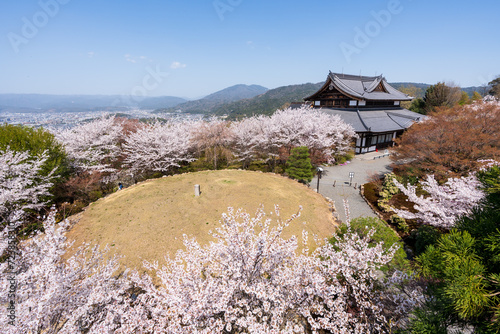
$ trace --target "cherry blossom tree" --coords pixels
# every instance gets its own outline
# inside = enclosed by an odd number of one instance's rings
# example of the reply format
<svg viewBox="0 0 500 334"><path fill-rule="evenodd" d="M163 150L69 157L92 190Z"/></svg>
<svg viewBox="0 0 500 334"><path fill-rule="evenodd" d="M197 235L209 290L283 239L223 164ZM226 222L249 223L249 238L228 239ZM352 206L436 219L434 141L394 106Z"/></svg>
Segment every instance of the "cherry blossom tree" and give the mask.
<svg viewBox="0 0 500 334"><path fill-rule="evenodd" d="M156 285L148 274L140 276L137 272L115 276L118 265L116 256L105 261L103 250L85 245L66 261L62 258L68 246L64 233L68 227L67 221L56 225L54 211L44 224L45 232L21 245L14 266L10 260L0 264L1 281L0 304L15 307L14 320L2 318L0 324L1 333L237 333L318 333L323 329L333 333L388 333L422 299L418 289L411 289L408 294L400 287L406 284L404 275L396 273L384 281L377 277L377 269L391 260L397 247L393 246L384 251L382 244L369 246L373 230L363 237L351 231L337 236L334 245L327 243L310 252L306 247L299 254L297 238L283 239L282 232L298 215L283 222L276 209L276 222L266 219L262 208L254 218L240 210L228 209L228 214L223 214L221 226L212 233L216 241L203 247L193 239L184 238L185 250L179 250L174 259L167 259L167 265L160 270L157 263L146 263L147 268L156 270L162 284ZM307 233L303 232L304 245L307 245Z"/></svg>
<svg viewBox="0 0 500 334"><path fill-rule="evenodd" d="M200 151L205 151L206 160L212 160L215 171L218 167L218 161L223 154L230 153L226 150L231 138L231 131L228 122L216 118L212 118L208 121L203 121L197 122L193 128L192 141L195 147Z"/></svg>
<svg viewBox="0 0 500 334"><path fill-rule="evenodd" d="M289 153L292 147L304 146L308 147L314 157L317 153L323 155L327 163L333 162L335 154L343 154L347 152L350 147L352 140L356 135L354 129L337 115L330 115L319 110L305 106L297 109L290 108L276 111L269 119L269 124L265 129L270 142L284 149Z"/></svg>
<svg viewBox="0 0 500 334"><path fill-rule="evenodd" d="M193 126L193 122L172 122L164 123L156 122L155 124L138 129L137 131L128 135L123 146L125 156L124 165L128 166L134 173L138 174L147 171L155 171L164 173L169 171L174 167L179 167L182 162L194 160L191 147L191 129Z"/></svg>
<svg viewBox="0 0 500 334"><path fill-rule="evenodd" d="M46 175L40 175L40 171L47 160L47 156L44 152L41 157L30 157L29 152L14 152L8 149L0 151L0 256L4 259L2 264L7 262L4 257L9 253L16 257L18 228L23 224L23 219L26 215L26 210L38 210L46 205L46 201L50 195L49 190L52 185L53 175L54 170ZM2 289L2 291L8 291L8 289ZM4 271L0 267L0 272Z"/></svg>
<svg viewBox="0 0 500 334"><path fill-rule="evenodd" d="M478 160L479 165L480 163L479 171L481 171L483 172L488 170L495 166L499 166L500 168L500 162L493 159L486 159L484 160Z"/></svg>
<svg viewBox="0 0 500 334"><path fill-rule="evenodd" d="M286 157L294 147L305 146L309 149L314 159L332 163L336 154L344 154L349 150L352 140L356 135L353 128L344 122L336 115L330 115L319 110L304 106L300 108L290 108L276 111L271 117L259 116L246 119L232 126L237 156L246 158L264 153L271 158L278 157L281 151Z"/></svg>
<svg viewBox="0 0 500 334"><path fill-rule="evenodd" d="M478 204L485 196L484 192L480 189L481 183L474 175L458 178L450 178L445 184L441 185L435 180L433 175L427 175L426 180L421 182L422 188L429 196L425 196L416 194L417 187L409 185L405 187L394 178L394 183L408 198L408 200L414 203L414 208L418 213L413 213L406 210L396 209L392 208L400 217L411 219L418 219L424 223L443 228L450 229L454 226L456 220L459 216L468 214L472 208Z"/></svg>
<svg viewBox="0 0 500 334"><path fill-rule="evenodd" d="M0 217L3 222L12 222L13 215L20 216L26 210L37 210L46 205L46 198L50 195L49 190L52 186L53 172L45 176L40 175L40 171L48 157L45 153L40 157L30 157L29 152L14 152L9 149L0 152Z"/></svg>
<svg viewBox="0 0 500 334"><path fill-rule="evenodd" d="M0 321L0 331L7 334L22 333L80 333L92 328L91 333L111 332L111 326L107 324L108 331L101 331L93 329L105 323L108 307L124 300L125 290L131 286L124 278L113 276L118 268L118 262L116 256L106 261L103 257L105 251L100 251L97 246L83 245L75 254L65 261L62 257L69 245L64 234L70 225L66 222L55 225L55 212L53 211L44 224L45 233L41 233L19 246L19 250L10 253L7 261L0 263L0 304L6 309L9 304L8 314L3 311Z"/></svg>
<svg viewBox="0 0 500 334"><path fill-rule="evenodd" d="M384 293L397 282L402 282L398 275L391 277L391 283L385 284L377 279L376 269L392 259L396 246L384 251L381 244L369 248L371 231L366 238L350 232L338 238L335 246L327 243L310 254L307 248L298 254L296 238L284 239L280 235L295 217L283 222L276 211L277 222L274 227L261 209L253 218L241 210L235 211L230 208L223 216L222 225L212 235L216 241L205 247L185 236L185 250L179 250L174 259L168 259L168 264L159 270L157 263L145 263L148 268L156 270L162 284L158 288L149 276L133 276L134 281L144 292L137 297L136 304L142 306L134 314L137 332L143 332L155 327L155 333L241 333L317 333L321 328L330 332L368 333L383 332L398 321L416 302L418 293L406 299L407 304L393 307L396 298L403 299L398 293L388 294ZM303 237L307 245L307 233Z"/></svg>
<svg viewBox="0 0 500 334"><path fill-rule="evenodd" d="M263 127L266 117L264 116L255 116L253 117L246 118L238 122L233 122L230 127L231 135L231 148L233 152L243 164L244 169L253 160L259 157L265 157L266 143Z"/></svg>
<svg viewBox="0 0 500 334"><path fill-rule="evenodd" d="M61 132L56 132L56 137L64 144L69 157L72 159L74 166L78 169L88 172L112 172L116 170L112 165L120 154L120 148L119 143L122 137L123 131L121 124L114 116L108 117L103 116L99 119L91 121Z"/></svg>

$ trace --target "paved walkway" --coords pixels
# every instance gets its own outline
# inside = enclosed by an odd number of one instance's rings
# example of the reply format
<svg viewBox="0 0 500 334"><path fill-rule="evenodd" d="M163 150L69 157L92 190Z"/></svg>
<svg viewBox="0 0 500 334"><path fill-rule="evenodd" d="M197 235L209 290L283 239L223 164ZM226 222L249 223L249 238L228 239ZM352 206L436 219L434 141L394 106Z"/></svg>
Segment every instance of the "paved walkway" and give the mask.
<svg viewBox="0 0 500 334"><path fill-rule="evenodd" d="M351 219L359 217L377 217L372 210L360 195L359 185L369 182L370 175L375 174L384 174L391 171L389 167L390 161L389 156L381 157L384 154L380 152L374 152L356 156L349 164L329 167L322 167L324 170L319 186L319 193L333 200L339 216L340 220L345 221L345 213L343 204L343 200L347 198L349 205ZM310 184L311 189L317 189L317 178L314 178ZM349 185L350 178L349 177L349 172L354 172L351 185ZM353 187L357 185L356 189Z"/></svg>

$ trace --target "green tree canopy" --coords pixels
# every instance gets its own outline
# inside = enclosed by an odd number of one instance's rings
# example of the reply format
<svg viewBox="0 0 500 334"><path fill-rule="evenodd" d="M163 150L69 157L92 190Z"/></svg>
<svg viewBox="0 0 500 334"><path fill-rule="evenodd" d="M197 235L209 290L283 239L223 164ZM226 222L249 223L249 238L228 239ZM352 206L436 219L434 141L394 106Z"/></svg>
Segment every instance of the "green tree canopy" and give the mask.
<svg viewBox="0 0 500 334"><path fill-rule="evenodd" d="M5 150L9 147L11 151L22 152L28 151L30 156L35 157L40 157L46 151L48 158L41 170L41 175L48 175L51 171L55 169L54 176L59 177L68 175L68 168L67 157L63 146L55 139L54 135L42 128L35 128L19 125L4 124L0 126L0 150Z"/></svg>
<svg viewBox="0 0 500 334"><path fill-rule="evenodd" d="M422 114L426 114L427 112L425 108L426 106L425 101L421 98L417 98L412 100L410 105L408 109L414 112L416 112Z"/></svg>
<svg viewBox="0 0 500 334"><path fill-rule="evenodd" d="M426 111L429 112L434 111L438 107L452 108L454 106L459 102L462 96L461 90L459 87L448 85L442 82L438 82L438 83L429 87L426 91L424 98Z"/></svg>
<svg viewBox="0 0 500 334"><path fill-rule="evenodd" d="M399 90L404 93L414 98L413 99L412 101L402 101L401 103L401 107L408 109L410 109L416 100L421 100L424 94L424 92L422 88L417 87L413 85L408 85L410 86L403 86L398 89Z"/></svg>
<svg viewBox="0 0 500 334"><path fill-rule="evenodd" d="M458 102L459 105L463 105L468 104L472 101L467 93L468 92L462 91L461 93L461 97L459 101Z"/></svg>
<svg viewBox="0 0 500 334"><path fill-rule="evenodd" d="M474 101L482 100L482 97L480 93L476 91L474 91L472 96L471 100Z"/></svg>

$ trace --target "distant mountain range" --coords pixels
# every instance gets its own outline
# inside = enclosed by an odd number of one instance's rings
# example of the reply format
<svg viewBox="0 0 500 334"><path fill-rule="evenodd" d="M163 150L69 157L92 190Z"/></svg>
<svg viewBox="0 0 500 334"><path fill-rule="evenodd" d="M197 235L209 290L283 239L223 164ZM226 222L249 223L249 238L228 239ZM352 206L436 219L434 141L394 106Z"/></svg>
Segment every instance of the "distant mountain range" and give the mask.
<svg viewBox="0 0 500 334"><path fill-rule="evenodd" d="M123 112L131 108L155 110L157 112L174 112L210 114L221 116L225 116L229 119L235 119L258 114L271 114L276 110L287 106L292 102L300 102L303 98L316 92L324 83L320 82L284 86L269 90L263 86L238 84L224 89L197 100L189 101L182 98L169 96L138 98L116 95L54 95L32 94L0 94L0 111L27 112L47 111L62 112L96 111L101 110L112 112ZM430 85L422 83L402 82L390 83L397 89L403 87L414 86L421 89L422 98L425 91ZM482 94L488 91L487 87L474 87L461 88L471 96L475 90Z"/></svg>
<svg viewBox="0 0 500 334"><path fill-rule="evenodd" d="M115 95L55 95L33 94L0 94L0 111L5 110L23 112L33 112L38 110L62 112L75 112L93 110L121 111L129 108L150 109L154 109L175 106L188 100L182 98L169 96L140 98L136 97Z"/></svg>
<svg viewBox="0 0 500 334"><path fill-rule="evenodd" d="M268 89L262 86L256 85L247 85L239 84L220 90L201 99L187 102L179 104L173 107L165 107L160 111L175 112L173 111L193 113L201 113L206 114L211 113L218 108L223 105L244 99L249 99L264 93L268 91Z"/></svg>
<svg viewBox="0 0 500 334"><path fill-rule="evenodd" d="M213 113L220 116L227 115L229 119L236 119L252 115L263 114L270 115L278 109L285 107L292 102L300 102L305 97L312 94L321 88L324 83L310 83L285 86L269 90L263 94L254 97L249 99L245 99L221 105L214 109Z"/></svg>
<svg viewBox="0 0 500 334"><path fill-rule="evenodd" d="M213 109L213 113L220 116L226 116L231 120L253 115L262 114L270 115L278 109L286 107L293 102L302 102L303 98L311 95L321 88L324 82L318 83L311 83L279 87L268 91L265 93L249 99L245 99L230 103L223 104L218 107ZM407 82L389 83L397 89L413 86L420 88L421 95L416 97L423 97L427 88L431 85L430 84ZM466 87L461 89L466 92L471 96L475 90L483 94L489 90L482 87Z"/></svg>
<svg viewBox="0 0 500 334"><path fill-rule="evenodd" d="M271 114L277 109L282 108L285 104L296 101L302 101L303 97L311 94L318 90L322 85L322 83L313 84L308 82L307 84L293 85L281 87L269 90L261 86L249 86L241 85L233 86L210 95L202 99L181 104L173 108L158 110L159 111L177 111L195 113L211 114L221 116L226 116L230 119L235 119L256 114ZM240 98L246 92L247 98Z"/></svg>

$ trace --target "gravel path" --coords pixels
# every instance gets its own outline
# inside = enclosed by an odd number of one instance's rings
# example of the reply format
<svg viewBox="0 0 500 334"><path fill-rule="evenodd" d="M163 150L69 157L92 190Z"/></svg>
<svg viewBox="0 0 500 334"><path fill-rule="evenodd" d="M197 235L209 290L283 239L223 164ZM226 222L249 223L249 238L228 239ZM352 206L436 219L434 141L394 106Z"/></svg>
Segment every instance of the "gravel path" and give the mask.
<svg viewBox="0 0 500 334"><path fill-rule="evenodd" d="M340 220L345 221L345 213L342 200L347 199L349 204L351 219L359 217L377 217L372 210L360 195L359 185L369 182L370 174L384 174L392 171L389 167L391 162L388 156L382 157L383 153L379 152L374 152L361 155L357 155L349 164L329 167L321 167L325 170L319 184L319 192L334 201ZM317 189L317 178L314 178L310 184L311 189ZM351 185L348 184L350 180L349 175L350 172L354 172ZM356 189L353 187L357 185Z"/></svg>

